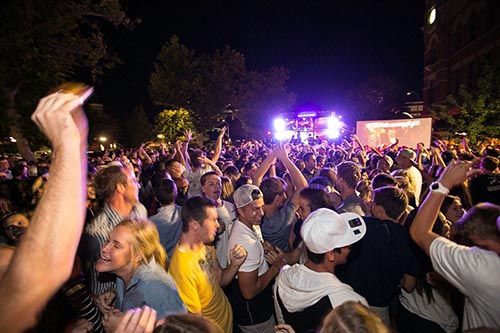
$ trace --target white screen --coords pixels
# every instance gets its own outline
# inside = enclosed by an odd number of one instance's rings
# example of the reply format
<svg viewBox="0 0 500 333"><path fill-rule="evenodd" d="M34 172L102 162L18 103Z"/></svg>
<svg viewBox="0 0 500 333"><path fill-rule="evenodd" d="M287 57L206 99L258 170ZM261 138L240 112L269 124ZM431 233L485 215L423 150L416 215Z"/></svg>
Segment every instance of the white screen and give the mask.
<svg viewBox="0 0 500 333"><path fill-rule="evenodd" d="M415 118L413 119L387 120L371 121L358 121L356 127L356 133L362 144L373 147L388 146L394 143L397 137L400 146L415 148L419 142L423 142L426 148L430 146L432 127L432 118Z"/></svg>

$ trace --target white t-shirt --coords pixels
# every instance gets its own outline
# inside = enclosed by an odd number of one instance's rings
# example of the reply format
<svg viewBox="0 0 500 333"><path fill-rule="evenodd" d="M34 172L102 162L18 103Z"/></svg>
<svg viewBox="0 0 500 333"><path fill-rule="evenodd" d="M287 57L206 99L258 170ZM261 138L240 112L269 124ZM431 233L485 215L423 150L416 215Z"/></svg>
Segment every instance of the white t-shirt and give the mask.
<svg viewBox="0 0 500 333"><path fill-rule="evenodd" d="M418 207L420 201L420 197L422 189L423 181L422 175L420 171L416 167L412 165L407 169L406 170L412 179L415 186L415 201Z"/></svg>
<svg viewBox="0 0 500 333"><path fill-rule="evenodd" d="M426 292L422 292L421 296L415 289L411 293L407 293L402 287L399 299L402 306L407 310L421 317L431 321L437 324L448 333L455 333L459 326L458 318L456 315L448 298L438 289L433 288L432 291L433 300L429 302Z"/></svg>
<svg viewBox="0 0 500 333"><path fill-rule="evenodd" d="M269 268L264 256L264 249L259 239L253 230L252 230L245 225L238 219L233 225L229 238L228 249L232 249L235 245L239 244L240 246L244 247L247 252L247 257L244 263L240 266L239 271L244 272L251 272L258 269L258 276L265 274Z"/></svg>
<svg viewBox="0 0 500 333"><path fill-rule="evenodd" d="M201 184L200 182L201 176L208 172L212 170L212 167L209 165L203 165L203 167L199 169L195 172L192 171L192 169L186 169L183 173L184 177L188 180L189 184L188 191L188 198L190 198L196 196L200 196L202 192L201 189Z"/></svg>
<svg viewBox="0 0 500 333"><path fill-rule="evenodd" d="M500 329L500 257L494 252L485 250L475 247L468 247L459 245L443 237L439 237L432 242L430 248L430 256L434 269L465 295L463 330L481 327L486 327Z"/></svg>
<svg viewBox="0 0 500 333"><path fill-rule="evenodd" d="M218 219L219 223L224 223L226 228L224 232L216 237L215 244L216 252L219 263L222 269L225 269L228 265L228 260L227 256L229 248L228 247L229 236L236 216L234 204L227 201L222 200L223 205L217 208Z"/></svg>

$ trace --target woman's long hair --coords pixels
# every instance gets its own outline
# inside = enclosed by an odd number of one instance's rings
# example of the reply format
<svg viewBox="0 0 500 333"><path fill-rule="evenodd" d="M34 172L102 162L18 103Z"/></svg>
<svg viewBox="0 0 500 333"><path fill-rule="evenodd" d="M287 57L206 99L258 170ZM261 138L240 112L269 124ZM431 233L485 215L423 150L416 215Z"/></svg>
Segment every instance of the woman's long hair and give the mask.
<svg viewBox="0 0 500 333"><path fill-rule="evenodd" d="M150 221L146 219L131 219L120 222L117 226L127 227L131 232L132 236L130 239L130 244L134 255L138 254L141 258L140 265L149 263L154 258L155 262L166 269L167 255L165 250L161 244L158 232L156 226Z"/></svg>

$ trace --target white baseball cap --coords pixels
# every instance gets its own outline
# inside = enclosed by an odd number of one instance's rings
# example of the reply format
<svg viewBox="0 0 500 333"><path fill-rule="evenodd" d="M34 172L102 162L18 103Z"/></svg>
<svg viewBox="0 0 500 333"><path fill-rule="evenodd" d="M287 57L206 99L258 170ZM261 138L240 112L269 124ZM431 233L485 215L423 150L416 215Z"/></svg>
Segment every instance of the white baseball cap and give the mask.
<svg viewBox="0 0 500 333"><path fill-rule="evenodd" d="M310 251L317 254L322 254L332 250L350 245L360 240L366 234L366 225L363 219L360 215L350 212L339 214L330 209L324 208L320 208L309 215L304 222L301 229L301 234L305 244Z"/></svg>

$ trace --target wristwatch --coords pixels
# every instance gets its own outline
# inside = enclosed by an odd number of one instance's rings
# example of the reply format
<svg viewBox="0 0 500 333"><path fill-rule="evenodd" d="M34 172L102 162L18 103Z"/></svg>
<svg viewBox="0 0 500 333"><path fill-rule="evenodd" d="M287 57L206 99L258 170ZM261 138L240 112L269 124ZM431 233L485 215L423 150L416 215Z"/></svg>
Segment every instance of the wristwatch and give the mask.
<svg viewBox="0 0 500 333"><path fill-rule="evenodd" d="M439 182L432 182L430 186L430 191L433 192L440 193L446 195L448 195L450 191L449 189L444 186Z"/></svg>

